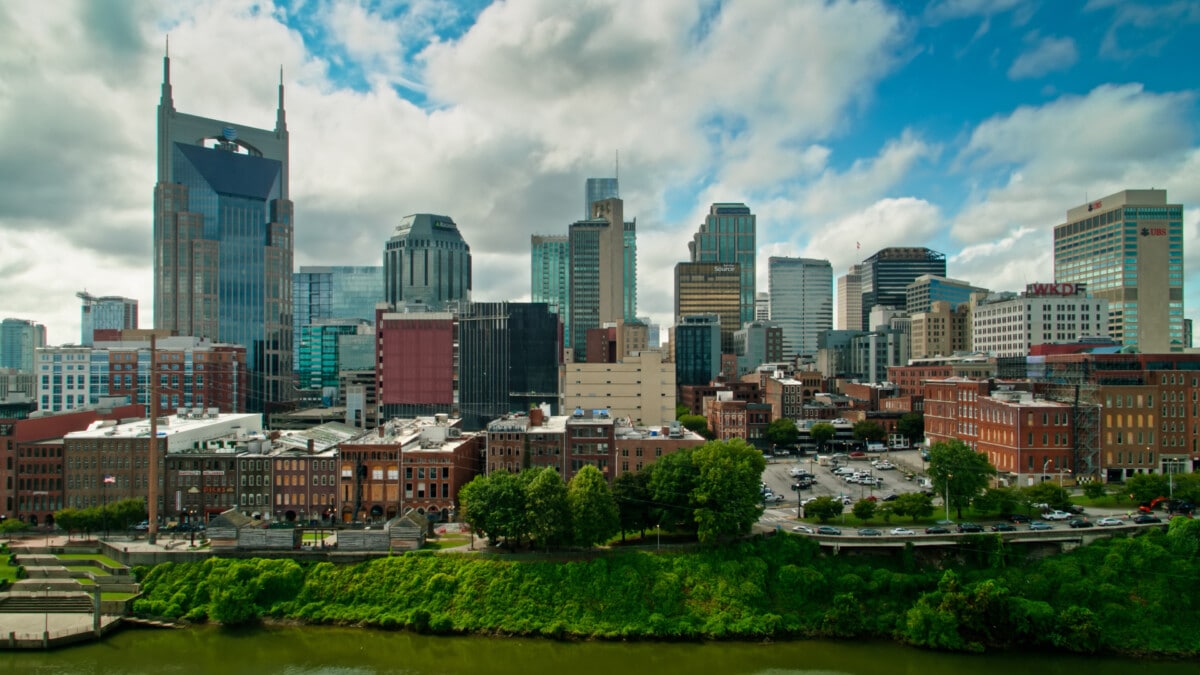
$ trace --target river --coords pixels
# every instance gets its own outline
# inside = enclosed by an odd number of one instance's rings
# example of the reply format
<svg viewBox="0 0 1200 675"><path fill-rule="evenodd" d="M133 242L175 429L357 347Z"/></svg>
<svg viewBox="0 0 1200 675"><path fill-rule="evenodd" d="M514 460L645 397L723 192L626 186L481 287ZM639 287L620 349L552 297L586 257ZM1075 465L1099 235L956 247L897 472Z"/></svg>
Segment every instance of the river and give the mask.
<svg viewBox="0 0 1200 675"><path fill-rule="evenodd" d="M935 653L884 643L793 641L773 643L569 643L530 639L495 639L476 637L428 637L409 633L326 627L279 627L231 630L205 626L183 630L125 629L99 642L48 652L0 652L0 672L27 675L135 675L188 674L245 675L371 675L389 673L412 675L447 675L467 672L506 675L621 675L683 673L698 675L750 674L893 675L1011 675L1016 672L1031 675L1195 675L1196 662L1163 662L1048 654L1003 653L983 656Z"/></svg>

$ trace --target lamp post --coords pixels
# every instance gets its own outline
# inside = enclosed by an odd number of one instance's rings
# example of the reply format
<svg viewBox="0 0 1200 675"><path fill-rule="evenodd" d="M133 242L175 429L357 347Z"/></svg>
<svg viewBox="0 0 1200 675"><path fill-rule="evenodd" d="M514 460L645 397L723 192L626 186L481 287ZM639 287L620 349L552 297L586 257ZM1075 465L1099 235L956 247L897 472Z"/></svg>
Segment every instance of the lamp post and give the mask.
<svg viewBox="0 0 1200 675"><path fill-rule="evenodd" d="M950 501L949 497L950 491L950 482L954 474L949 473L946 475L945 498L945 504L946 520L950 522Z"/></svg>
<svg viewBox="0 0 1200 675"><path fill-rule="evenodd" d="M198 526L196 522L194 522L196 513L194 505L189 510L189 525L191 546L195 547L195 532ZM188 493L193 496L199 494L201 497L201 504L203 504L203 490L194 484L188 489ZM203 506L201 506L201 510L200 512L203 518Z"/></svg>
<svg viewBox="0 0 1200 675"><path fill-rule="evenodd" d="M44 588L45 592L44 599L44 607L45 611L44 618L44 639L48 639L48 617L49 613L48 596L52 586L46 585Z"/></svg>

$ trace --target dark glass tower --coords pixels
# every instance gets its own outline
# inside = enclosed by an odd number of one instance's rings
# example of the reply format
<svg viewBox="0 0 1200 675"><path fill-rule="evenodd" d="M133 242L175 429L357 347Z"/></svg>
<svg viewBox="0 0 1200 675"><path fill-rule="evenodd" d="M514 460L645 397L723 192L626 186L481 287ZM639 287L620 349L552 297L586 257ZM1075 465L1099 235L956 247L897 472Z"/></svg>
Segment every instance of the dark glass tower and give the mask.
<svg viewBox="0 0 1200 675"><path fill-rule="evenodd" d="M756 289L756 217L746 205L741 203L713 203L703 224L688 245L692 262L732 263L740 266L741 281L740 322L732 331L755 319Z"/></svg>
<svg viewBox="0 0 1200 675"><path fill-rule="evenodd" d="M512 412L527 412L532 405L548 403L557 414L559 369L562 352L558 316L544 303L489 302L469 304L458 316L459 370L459 399L464 428L471 430L484 429L490 420Z"/></svg>
<svg viewBox="0 0 1200 675"><path fill-rule="evenodd" d="M861 268L861 278L862 302L861 306L862 328L870 331L869 317L872 307L880 305L903 310L907 304L907 286L923 275L946 276L946 260L944 254L922 247L893 247L883 249L863 261Z"/></svg>
<svg viewBox="0 0 1200 675"><path fill-rule="evenodd" d="M187 335L245 346L248 370L246 406L252 412L267 412L271 405L293 399L292 371L293 343L292 306L293 208L288 189L289 140L283 103L284 91L281 77L275 128L269 130L177 112L173 105L168 57L164 57L164 75L158 114L158 172L154 195L154 327Z"/></svg>

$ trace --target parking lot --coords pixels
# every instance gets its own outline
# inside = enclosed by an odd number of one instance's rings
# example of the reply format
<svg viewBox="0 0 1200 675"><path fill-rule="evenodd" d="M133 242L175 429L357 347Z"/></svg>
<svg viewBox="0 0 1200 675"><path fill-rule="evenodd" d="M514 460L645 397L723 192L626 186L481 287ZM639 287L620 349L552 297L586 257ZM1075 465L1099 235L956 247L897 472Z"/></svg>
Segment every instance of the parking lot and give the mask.
<svg viewBox="0 0 1200 675"><path fill-rule="evenodd" d="M922 463L919 453L915 450L872 453L863 458L844 461L839 465L868 474L882 483L874 486L849 482L833 473L834 464L821 465L816 454L776 457L769 459L762 479L773 495L783 497L782 501L768 500L767 506L774 511L784 510L793 517L797 515L800 500L812 497L827 496L835 497L842 496L854 501L871 496L881 499L890 495L920 490L916 477L922 469ZM816 479L811 486L795 490L791 488L798 480L791 475L794 470L812 473ZM887 461L895 468L882 469L872 466L872 460ZM914 480L905 480L906 473L914 473Z"/></svg>

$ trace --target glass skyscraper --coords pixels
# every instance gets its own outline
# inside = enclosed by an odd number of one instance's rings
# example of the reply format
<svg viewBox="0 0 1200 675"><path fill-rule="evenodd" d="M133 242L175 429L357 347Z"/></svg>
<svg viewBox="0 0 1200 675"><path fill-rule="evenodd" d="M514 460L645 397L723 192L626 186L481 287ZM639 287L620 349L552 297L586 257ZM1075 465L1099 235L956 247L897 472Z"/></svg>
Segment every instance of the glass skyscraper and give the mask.
<svg viewBox="0 0 1200 675"><path fill-rule="evenodd" d="M1110 337L1124 344L1137 347L1142 353L1163 353L1184 348L1184 260L1183 205L1168 203L1166 190L1127 190L1069 209L1066 223L1054 227L1055 283L1084 284L1093 297L1108 300Z"/></svg>
<svg viewBox="0 0 1200 675"><path fill-rule="evenodd" d="M585 184L585 206L583 219L592 219L592 204L610 198L619 198L619 189L618 178L587 178Z"/></svg>
<svg viewBox="0 0 1200 675"><path fill-rule="evenodd" d="M318 321L332 319L365 321L374 325L376 304L383 302L383 266L303 266L293 277L294 332L299 336L302 327ZM297 373L302 369L299 364L299 340L295 350Z"/></svg>
<svg viewBox="0 0 1200 675"><path fill-rule="evenodd" d="M570 309L571 343L576 361L584 362L587 330L617 323L624 318L625 302L624 286L625 274L625 259L623 201L613 198L593 204L594 218L573 223L568 231L571 267L570 288Z"/></svg>
<svg viewBox="0 0 1200 675"><path fill-rule="evenodd" d="M81 345L90 346L94 344L96 331L109 331L112 339L116 339L119 331L138 328L138 300L115 296L95 297L85 291L76 294L82 300L81 317Z"/></svg>
<svg viewBox="0 0 1200 675"><path fill-rule="evenodd" d="M44 326L29 320L7 318L0 322L0 368L9 368L25 373L33 373L35 350L46 345L46 332Z"/></svg>
<svg viewBox="0 0 1200 675"><path fill-rule="evenodd" d="M713 203L704 222L689 244L691 262L707 262L734 263L740 265L742 286L740 291L741 299L740 324L755 320L756 284L756 217L744 203Z"/></svg>
<svg viewBox="0 0 1200 675"><path fill-rule="evenodd" d="M769 300L771 321L782 329L783 351L785 358L792 358L799 355L816 357L817 349L817 338L820 333L833 328L833 279L831 263L827 260L784 257L769 257L768 264Z"/></svg>
<svg viewBox="0 0 1200 675"><path fill-rule="evenodd" d="M398 311L445 311L470 300L472 286L470 249L453 220L447 216L431 214L413 214L404 218L386 244L384 255L384 300Z"/></svg>
<svg viewBox="0 0 1200 675"><path fill-rule="evenodd" d="M177 112L173 104L168 57L164 57L164 74L158 114L158 172L154 198L154 328L245 346L248 372L247 410L265 412L270 404L289 401L293 396L292 376L293 341L292 306L293 208L288 189L289 140L283 103L284 87L279 82L275 129L263 129Z"/></svg>
<svg viewBox="0 0 1200 675"><path fill-rule="evenodd" d="M861 268L861 329L873 330L869 320L871 309L878 305L903 310L907 305L907 286L923 275L946 276L946 260L944 254L922 247L894 247L883 249L863 261Z"/></svg>
<svg viewBox="0 0 1200 675"><path fill-rule="evenodd" d="M531 302L547 304L551 312L557 315L564 324L564 336L567 346L570 346L569 303L570 291L570 253L569 238L565 235L531 235Z"/></svg>

